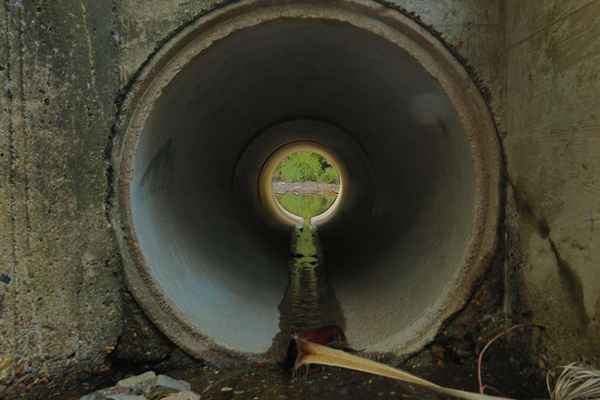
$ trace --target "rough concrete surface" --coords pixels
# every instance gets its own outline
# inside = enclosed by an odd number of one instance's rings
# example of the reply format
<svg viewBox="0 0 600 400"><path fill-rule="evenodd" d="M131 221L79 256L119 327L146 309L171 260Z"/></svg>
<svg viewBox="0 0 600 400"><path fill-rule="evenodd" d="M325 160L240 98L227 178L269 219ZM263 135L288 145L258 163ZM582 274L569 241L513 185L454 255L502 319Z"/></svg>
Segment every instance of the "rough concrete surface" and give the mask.
<svg viewBox="0 0 600 400"><path fill-rule="evenodd" d="M1 43L0 48L0 252L0 398L20 395L48 397L67 381L107 368L106 355L116 346L122 327L120 264L105 215L105 200L107 189L105 148L109 140L117 94L158 46L177 29L222 2L206 0L85 0L77 1L5 0L0 8ZM486 0L395 0L390 2L416 14L435 30L466 59L491 93L491 100L504 140L508 176L514 190L508 190L508 271L516 271L510 299L518 318L532 319L547 326L547 348L553 352L554 362L597 356L600 319L599 281L600 189L600 96L600 2L596 0Z"/></svg>
<svg viewBox="0 0 600 400"><path fill-rule="evenodd" d="M0 398L6 386L23 394L38 387L43 391L58 389L64 382L105 368L105 354L115 343L121 324L119 261L115 256L111 230L105 216L104 201L107 185L104 153L114 113L114 99L118 89L116 64L117 50L111 34L114 15L109 2L71 2L11 1L3 2L0 12L3 34L1 51L2 125L0 139L0 219L0 274L7 276L0 285L0 356L3 366L0 374Z"/></svg>
<svg viewBox="0 0 600 400"><path fill-rule="evenodd" d="M440 36L474 67L474 71L491 91L494 109L500 110L502 106L500 99L503 86L503 64L501 59L504 37L504 2L500 0L486 0L484 7L479 0L446 0L442 1L416 0L385 0L381 2L403 10L416 16L426 25L430 26L442 35ZM167 2L162 0L125 0L118 3L117 7L120 24L118 35L121 50L120 75L122 84L128 81L136 71L161 43L184 25L194 20L197 15L204 14L210 10L234 2L230 0L176 0Z"/></svg>
<svg viewBox="0 0 600 400"><path fill-rule="evenodd" d="M519 238L515 246L521 253L521 263L517 268L523 300L529 306L534 321L547 326L549 351L560 361L567 362L579 357L590 358L599 355L600 343L600 190L600 43L600 1L522 1L512 0L507 2L506 39L506 136L504 140L508 175L517 211L514 222L518 226Z"/></svg>

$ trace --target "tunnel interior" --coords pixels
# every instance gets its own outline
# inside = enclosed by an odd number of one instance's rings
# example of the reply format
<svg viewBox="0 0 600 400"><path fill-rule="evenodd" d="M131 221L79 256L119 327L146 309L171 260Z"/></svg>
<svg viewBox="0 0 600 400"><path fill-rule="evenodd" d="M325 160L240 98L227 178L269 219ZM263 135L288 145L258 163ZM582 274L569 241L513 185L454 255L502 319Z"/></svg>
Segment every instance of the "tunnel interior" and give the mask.
<svg viewBox="0 0 600 400"><path fill-rule="evenodd" d="M279 331L279 305L287 287L290 225L277 217L261 192L261 180L267 160L279 149L294 143L310 143L321 148L341 165L344 193L333 214L318 227L331 283L343 314L343 327L351 346L372 351L395 351L412 340L421 327L444 318L442 310L462 281L476 229L479 189L470 122L437 78L414 55L373 28L321 11L308 18L304 9L302 17L287 13L270 18L234 17L249 23L227 21L228 31L193 51L182 45L172 46L154 69L173 69L168 80L149 74L144 79L152 81L140 96L150 99L128 129L133 132L123 165L121 207L126 209L128 234L122 243L136 267L129 274L130 285L149 315L177 343L176 324L183 324L202 345L188 342L184 347L211 347L249 354L265 354Z"/></svg>

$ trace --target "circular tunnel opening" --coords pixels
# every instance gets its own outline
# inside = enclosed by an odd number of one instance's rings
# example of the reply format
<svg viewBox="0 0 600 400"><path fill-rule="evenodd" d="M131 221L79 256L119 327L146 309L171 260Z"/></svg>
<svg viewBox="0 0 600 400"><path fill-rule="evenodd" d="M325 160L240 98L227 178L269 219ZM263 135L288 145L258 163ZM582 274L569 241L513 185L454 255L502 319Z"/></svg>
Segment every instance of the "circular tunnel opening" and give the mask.
<svg viewBox="0 0 600 400"><path fill-rule="evenodd" d="M321 225L332 218L343 200L343 176L337 162L325 149L315 143L307 142L299 142L285 146L274 152L263 167L260 177L260 186L264 189L263 198L265 207L272 208L273 213L283 222L292 225L300 225L304 224Z"/></svg>
<svg viewBox="0 0 600 400"><path fill-rule="evenodd" d="M203 17L171 39L144 68L127 99L119 144L115 151L119 203L114 212L114 224L123 257L128 286L151 319L173 341L192 354L217 361L232 356L266 357L280 329L280 307L288 282L290 223L265 203L265 188L272 188L272 182L261 177L274 154L302 145L322 150L339 167L342 192L318 233L348 342L353 348L402 354L420 349L434 336L444 320L461 308L494 252L498 210L499 158L494 125L482 97L464 69L433 36L405 15L374 2L354 0L275 2L255 0L236 3Z"/></svg>

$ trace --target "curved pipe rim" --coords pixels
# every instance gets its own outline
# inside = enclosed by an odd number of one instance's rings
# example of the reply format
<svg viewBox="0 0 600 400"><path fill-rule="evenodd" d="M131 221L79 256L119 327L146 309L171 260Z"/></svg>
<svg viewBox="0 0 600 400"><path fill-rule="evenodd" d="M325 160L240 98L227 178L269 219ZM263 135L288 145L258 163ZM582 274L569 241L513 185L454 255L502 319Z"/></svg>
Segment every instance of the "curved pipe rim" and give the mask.
<svg viewBox="0 0 600 400"><path fill-rule="evenodd" d="M333 204L326 210L310 219L310 223L317 226L328 222L335 214L342 202L345 194L346 186L347 166L334 154L329 151L323 146L316 142L308 141L300 141L287 144L275 150L264 164L260 173L259 184L259 192L262 205L266 208L271 215L280 223L293 226L304 224L302 217L296 215L285 209L276 198L272 186L273 174L278 165L287 157L292 154L298 152L311 152L319 154L327 160L338 172L340 178L339 191Z"/></svg>
<svg viewBox="0 0 600 400"><path fill-rule="evenodd" d="M117 201L111 211L111 218L123 259L126 279L132 293L152 321L177 345L192 355L223 364L239 361L241 357L245 359L265 359L262 355L244 353L217 345L188 320L173 302L165 294L146 268L147 261L139 246L130 206L131 181L133 176L133 162L142 129L154 103L160 96L161 89L171 81L182 67L216 41L245 28L279 18L325 18L343 21L383 37L408 52L436 79L448 95L461 118L471 144L475 177L475 205L471 239L465 251L465 264L453 281L453 285L435 306L435 316L417 322L406 330L407 341L392 351L399 355L415 352L433 339L444 321L463 307L475 283L481 276L494 255L500 207L500 151L493 118L482 95L464 67L459 63L440 40L408 16L372 0L335 0L325 4L309 0L301 0L284 4L268 0L245 0L211 12L192 23L168 41L143 68L126 96L117 124L117 142L113 150L114 184Z"/></svg>

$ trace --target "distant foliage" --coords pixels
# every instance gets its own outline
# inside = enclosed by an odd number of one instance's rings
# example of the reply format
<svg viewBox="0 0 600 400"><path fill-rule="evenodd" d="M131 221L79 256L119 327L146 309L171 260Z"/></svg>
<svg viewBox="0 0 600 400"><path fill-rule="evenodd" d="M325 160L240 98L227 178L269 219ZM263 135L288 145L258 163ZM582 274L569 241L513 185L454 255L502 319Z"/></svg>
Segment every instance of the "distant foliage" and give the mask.
<svg viewBox="0 0 600 400"><path fill-rule="evenodd" d="M307 152L296 152L289 155L284 161L280 163L275 172L274 176L274 180L290 182L304 182L339 183L339 175L336 169L323 157L317 153L305 151Z"/></svg>

